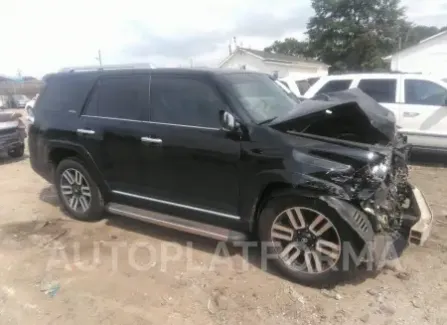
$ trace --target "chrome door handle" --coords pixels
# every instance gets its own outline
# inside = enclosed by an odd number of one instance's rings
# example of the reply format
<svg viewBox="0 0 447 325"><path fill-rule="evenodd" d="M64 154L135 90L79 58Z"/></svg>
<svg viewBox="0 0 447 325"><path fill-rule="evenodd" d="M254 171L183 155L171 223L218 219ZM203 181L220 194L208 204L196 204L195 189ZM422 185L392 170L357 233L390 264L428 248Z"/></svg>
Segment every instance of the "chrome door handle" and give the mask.
<svg viewBox="0 0 447 325"><path fill-rule="evenodd" d="M420 115L420 113L414 112L404 112L403 115L403 117L415 117L419 115Z"/></svg>
<svg viewBox="0 0 447 325"><path fill-rule="evenodd" d="M77 133L80 134L86 134L91 135L95 134L95 131L93 130L81 129L77 129Z"/></svg>
<svg viewBox="0 0 447 325"><path fill-rule="evenodd" d="M142 142L147 143L161 144L162 143L162 139L156 138L146 137L142 137L141 140Z"/></svg>

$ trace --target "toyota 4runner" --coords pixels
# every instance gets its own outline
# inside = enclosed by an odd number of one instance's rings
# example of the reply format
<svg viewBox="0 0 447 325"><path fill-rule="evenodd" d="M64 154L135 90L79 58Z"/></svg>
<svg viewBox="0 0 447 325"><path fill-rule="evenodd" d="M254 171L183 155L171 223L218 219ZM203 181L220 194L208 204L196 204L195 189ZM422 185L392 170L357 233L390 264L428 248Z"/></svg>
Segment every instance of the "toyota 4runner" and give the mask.
<svg viewBox="0 0 447 325"><path fill-rule="evenodd" d="M46 76L44 88L35 105L35 119L29 130L29 150L33 169L56 187L62 205L71 216L80 220L100 219L104 211L220 240L243 243L250 235L265 244L270 261L291 279L308 285L319 285L334 281L345 268L348 247L358 254L368 247L371 253L361 260L377 259L385 238L403 237L421 246L429 234L432 222L432 214L421 192L408 182L406 160L408 149L405 138L398 135L393 114L360 91L352 90L333 94L327 101L306 100L300 103L292 99L267 75L242 71L178 69L104 69L88 71L71 70Z"/></svg>

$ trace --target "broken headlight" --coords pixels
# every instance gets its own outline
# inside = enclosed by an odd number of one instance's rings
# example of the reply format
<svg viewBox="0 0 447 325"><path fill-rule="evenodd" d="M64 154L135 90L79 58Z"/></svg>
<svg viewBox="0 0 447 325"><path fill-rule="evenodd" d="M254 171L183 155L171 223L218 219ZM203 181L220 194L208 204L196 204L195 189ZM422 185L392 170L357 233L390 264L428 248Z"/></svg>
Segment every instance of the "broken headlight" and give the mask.
<svg viewBox="0 0 447 325"><path fill-rule="evenodd" d="M371 175L374 179L383 181L386 177L388 173L389 169L389 165L384 162L381 163L370 167L370 171Z"/></svg>

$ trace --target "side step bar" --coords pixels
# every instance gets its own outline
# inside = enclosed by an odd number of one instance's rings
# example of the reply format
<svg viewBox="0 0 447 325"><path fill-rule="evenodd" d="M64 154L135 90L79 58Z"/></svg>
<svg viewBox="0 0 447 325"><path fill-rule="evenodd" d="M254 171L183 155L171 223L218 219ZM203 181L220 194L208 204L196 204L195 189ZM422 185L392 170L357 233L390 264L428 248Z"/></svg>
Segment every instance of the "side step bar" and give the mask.
<svg viewBox="0 0 447 325"><path fill-rule="evenodd" d="M221 241L236 242L244 241L248 238L246 234L228 229L215 226L187 219L176 217L169 215L129 206L116 203L110 203L106 206L106 210L111 213L145 222L154 224L205 237Z"/></svg>

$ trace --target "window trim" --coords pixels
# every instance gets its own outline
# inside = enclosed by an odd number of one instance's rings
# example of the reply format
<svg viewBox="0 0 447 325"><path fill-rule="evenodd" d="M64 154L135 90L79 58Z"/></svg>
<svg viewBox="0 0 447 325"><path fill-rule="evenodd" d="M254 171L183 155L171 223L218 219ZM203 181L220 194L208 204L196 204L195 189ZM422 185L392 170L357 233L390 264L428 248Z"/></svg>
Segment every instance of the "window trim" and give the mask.
<svg viewBox="0 0 447 325"><path fill-rule="evenodd" d="M121 118L109 117L96 116L84 114L80 117L84 117L98 119L112 120L121 121L132 122L149 124L162 125L178 127L197 129L206 130L219 131L223 130L220 128L215 128L209 127L197 126L178 124L169 123L152 121L141 120L137 120Z"/></svg>

